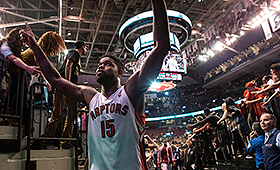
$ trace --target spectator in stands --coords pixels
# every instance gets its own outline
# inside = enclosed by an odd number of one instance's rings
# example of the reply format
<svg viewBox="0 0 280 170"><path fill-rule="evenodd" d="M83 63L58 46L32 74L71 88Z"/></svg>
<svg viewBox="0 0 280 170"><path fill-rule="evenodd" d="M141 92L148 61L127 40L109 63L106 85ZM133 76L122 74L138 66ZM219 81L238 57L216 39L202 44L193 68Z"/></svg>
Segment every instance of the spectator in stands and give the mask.
<svg viewBox="0 0 280 170"><path fill-rule="evenodd" d="M172 165L174 162L175 161L173 155L172 149L168 142L165 140L163 140L162 146L159 148L158 153L158 165L159 165L161 170L170 170L172 169Z"/></svg>
<svg viewBox="0 0 280 170"><path fill-rule="evenodd" d="M15 28L10 31L6 37L1 40L0 41L0 82L2 82L2 80L7 71L8 71L10 76L11 82L8 87L10 92L10 99L9 104L6 98L5 103L5 107L9 108L7 109L9 110L4 109L3 108L1 112L5 114L16 114L16 101L14 101L17 91L18 79L19 72L18 67L19 67L25 70L31 75L41 73L39 69L37 67L33 66L29 66L22 61L21 56L21 52L24 46L24 43L20 40L20 36L19 31L22 29L18 28ZM11 119L5 118L6 119L1 119L1 120L0 124L5 125L17 125L18 123L15 119Z"/></svg>
<svg viewBox="0 0 280 170"><path fill-rule="evenodd" d="M243 116L241 115L238 107L234 102L234 101L231 97L227 97L222 105L222 109L224 112L223 116L222 117L218 122L218 124L219 124L228 117L229 119L229 128L231 133L233 137L235 149L239 151L239 154L243 154L244 148L244 143L240 141L245 141L245 136L247 136L249 128L247 128L246 123Z"/></svg>
<svg viewBox="0 0 280 170"><path fill-rule="evenodd" d="M260 120L260 124L265 133L265 140L263 144L263 151L264 163L265 170L280 169L280 131L276 129L276 119L274 115L266 113L265 113L261 116Z"/></svg>
<svg viewBox="0 0 280 170"><path fill-rule="evenodd" d="M280 78L280 63L274 63L276 64L272 64L270 70L271 68L271 71L272 75L277 77ZM280 87L280 83L279 78L277 82L274 82L274 84L272 84L266 88L257 92L256 94L260 94L264 92L268 92L269 91Z"/></svg>
<svg viewBox="0 0 280 170"><path fill-rule="evenodd" d="M220 118L216 115L214 114L216 113L210 113L210 112L209 108L205 108L204 110L204 114L206 117L206 118L194 124L188 124L186 127L187 130L192 130L197 127L201 127L205 125L207 123L209 123L210 128L211 127L215 127L219 124L216 123L218 122Z"/></svg>
<svg viewBox="0 0 280 170"><path fill-rule="evenodd" d="M42 35L38 41L38 44L44 52L47 57L50 57L59 55L59 52L67 49L63 40L58 33L52 31L48 31ZM22 59L27 65L32 66L39 66L39 65L33 52L30 48L22 52L21 53ZM51 86L42 74L41 74L47 86L49 91L51 90Z"/></svg>
<svg viewBox="0 0 280 170"><path fill-rule="evenodd" d="M172 145L172 148L174 157L175 163L173 167L173 170L181 170L181 151L182 153L180 146L180 145L175 142L176 143Z"/></svg>
<svg viewBox="0 0 280 170"><path fill-rule="evenodd" d="M271 76L269 75L267 75L263 77L262 80L263 84L270 84L268 85L274 84L274 83Z"/></svg>
<svg viewBox="0 0 280 170"><path fill-rule="evenodd" d="M185 154L183 162L183 170L191 170L195 169L199 170L202 169L202 162L201 158L202 156L200 151L198 147L198 142L197 144L196 140L188 140L186 141L187 147L186 151L185 149Z"/></svg>
<svg viewBox="0 0 280 170"><path fill-rule="evenodd" d="M154 159L153 150L149 148L146 148L145 151L145 153L147 165L149 169L150 170L155 170L156 166L155 162L154 164Z"/></svg>
<svg viewBox="0 0 280 170"><path fill-rule="evenodd" d="M277 91L276 91L273 93L271 93L271 91L269 92L264 92L263 95L264 95L262 107L264 108L271 113L274 113L274 109L273 108L272 103L271 101L277 96L279 92ZM264 84L260 87L262 87L262 89L264 89L269 86L268 84Z"/></svg>
<svg viewBox="0 0 280 170"><path fill-rule="evenodd" d="M252 126L253 131L250 134L250 139L249 143L246 148L246 152L250 155L252 156L255 155L256 168L259 170L264 169L263 151L262 148L265 137L264 136L264 131L262 130L259 122L254 122Z"/></svg>
<svg viewBox="0 0 280 170"><path fill-rule="evenodd" d="M268 92L272 90L276 90L275 91L274 95L277 96L278 96L277 93L279 93L280 81L280 63L274 63L276 64L272 64L270 69L272 76L273 82L275 82L269 85L269 86L265 88L260 91L257 91L256 94L260 94ZM274 113L276 117L278 122L280 121L279 118L280 117L276 114L280 114L277 112L279 112L279 108L275 107L274 108ZM263 103L266 104L268 103Z"/></svg>
<svg viewBox="0 0 280 170"><path fill-rule="evenodd" d="M9 66L9 61L11 61L16 65L21 68L26 70L29 74L36 74L41 72L37 68L33 66L29 66L24 63L20 58L21 58L21 51L24 45L20 39L20 36L19 31L22 29L18 28L14 28L14 29L10 31L6 37L1 40L0 45L0 82L1 82L3 77L1 76L3 75L5 71L7 71L10 65Z"/></svg>
<svg viewBox="0 0 280 170"><path fill-rule="evenodd" d="M244 92L244 97L246 97L246 101L245 103L249 106L249 110L247 114L247 119L249 128L250 127L252 127L252 123L259 120L260 117L262 113L266 112L265 109L264 109L261 107L263 99L264 96L262 94L258 95L256 95L252 92L261 91L261 89L257 87L255 81L251 81L247 83L246 83L245 87L246 89Z"/></svg>
<svg viewBox="0 0 280 170"><path fill-rule="evenodd" d="M53 110L51 117L51 120L50 120L46 129L46 137L58 137L71 138L73 134L74 123L74 118L76 110L75 104L76 106L76 101L72 99L65 96L60 90L56 89L55 92L55 98ZM80 61L81 55L84 55L86 51L86 47L87 45L82 41L77 41L75 44L75 49L69 51L65 60L61 68L60 69L60 73L62 77L71 82L75 84L77 84L78 80L78 76L80 72ZM64 109L67 102L68 109L67 110L68 114L65 121L63 130L61 135L57 135L56 136L57 132L61 133L61 130L58 128L61 121L62 112ZM67 149L74 147L70 142L62 141L61 140L60 145L61 147ZM57 149L50 144L51 143L46 143L44 147L44 148L49 149Z"/></svg>

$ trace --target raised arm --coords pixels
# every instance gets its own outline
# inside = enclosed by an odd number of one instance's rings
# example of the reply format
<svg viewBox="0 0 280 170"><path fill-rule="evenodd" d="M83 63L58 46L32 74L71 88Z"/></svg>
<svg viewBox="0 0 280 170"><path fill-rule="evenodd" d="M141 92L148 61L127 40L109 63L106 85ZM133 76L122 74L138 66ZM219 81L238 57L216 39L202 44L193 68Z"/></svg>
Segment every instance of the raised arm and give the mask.
<svg viewBox="0 0 280 170"><path fill-rule="evenodd" d="M36 57L42 71L44 75L51 84L53 86L60 90L61 92L77 101L80 101L85 102L88 104L92 96L96 93L95 89L89 87L83 86L78 86L62 78L58 72L51 63L45 55L41 48L38 46L31 30L31 29L27 23L26 22L27 32L23 31L20 32L22 41L26 42L33 51Z"/></svg>
<svg viewBox="0 0 280 170"><path fill-rule="evenodd" d="M14 63L16 65L22 68L23 69L25 69L30 75L31 73L31 75L40 73L39 69L33 66L29 66L24 63L21 59L12 54L8 56L7 55L7 59L8 59Z"/></svg>
<svg viewBox="0 0 280 170"><path fill-rule="evenodd" d="M277 82L273 84L262 90L256 92L256 94L260 94L266 92L270 92L268 91L273 90L279 87L280 87L280 81L277 81Z"/></svg>
<svg viewBox="0 0 280 170"><path fill-rule="evenodd" d="M154 45L154 49L150 53L148 57L146 58L144 63L140 70L131 76L126 83L126 91L135 107L138 112L141 112L141 108L140 103L143 102L143 95L151 84L156 78L162 66L163 60L170 48L169 31L169 27L167 15L165 2L162 0L151 0L154 18L153 16L153 29Z"/></svg>
<svg viewBox="0 0 280 170"><path fill-rule="evenodd" d="M153 16L154 14L153 21L153 32L154 44L154 48L147 57L141 69L140 70L138 77L138 90L142 90L146 91L151 84L156 78L162 66L163 60L168 52L170 48L169 29L169 27L165 4L163 0L152 0Z"/></svg>
<svg viewBox="0 0 280 170"><path fill-rule="evenodd" d="M279 91L275 91L272 96L270 96L268 100L265 102L264 102L262 106L266 106L270 101L271 103L272 98L273 99L278 95Z"/></svg>

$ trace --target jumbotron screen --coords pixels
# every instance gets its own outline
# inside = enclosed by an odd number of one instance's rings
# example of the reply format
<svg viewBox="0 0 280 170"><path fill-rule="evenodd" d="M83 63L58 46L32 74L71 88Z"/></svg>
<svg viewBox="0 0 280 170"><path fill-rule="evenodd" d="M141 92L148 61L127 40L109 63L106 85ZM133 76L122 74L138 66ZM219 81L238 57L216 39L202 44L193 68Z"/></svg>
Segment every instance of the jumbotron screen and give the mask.
<svg viewBox="0 0 280 170"><path fill-rule="evenodd" d="M184 73L185 71L185 63L183 55L182 56L181 52L171 51L172 52L168 52L163 62L161 70L161 75L159 75L158 79L179 80L182 78L178 76L178 73ZM150 51L145 51L147 52L143 52L139 57L134 66L134 72L137 72L142 66L147 56L149 55ZM169 74L164 74L166 73L171 73ZM171 74L172 73L174 74ZM164 78L165 77L167 78Z"/></svg>

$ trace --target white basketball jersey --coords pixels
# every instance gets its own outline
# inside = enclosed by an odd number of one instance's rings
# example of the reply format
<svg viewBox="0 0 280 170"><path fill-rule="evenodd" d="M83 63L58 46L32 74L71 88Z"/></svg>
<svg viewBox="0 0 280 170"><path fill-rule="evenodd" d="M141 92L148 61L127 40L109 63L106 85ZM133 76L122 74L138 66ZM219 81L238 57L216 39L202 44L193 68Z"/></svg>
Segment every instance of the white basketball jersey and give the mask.
<svg viewBox="0 0 280 170"><path fill-rule="evenodd" d="M140 148L139 142L140 136L136 124L136 114L135 110L126 93L123 86L120 88L108 98L107 98L100 93L97 93L91 100L89 106L88 133L88 142L89 164L89 170L138 170L142 169L141 163Z"/></svg>

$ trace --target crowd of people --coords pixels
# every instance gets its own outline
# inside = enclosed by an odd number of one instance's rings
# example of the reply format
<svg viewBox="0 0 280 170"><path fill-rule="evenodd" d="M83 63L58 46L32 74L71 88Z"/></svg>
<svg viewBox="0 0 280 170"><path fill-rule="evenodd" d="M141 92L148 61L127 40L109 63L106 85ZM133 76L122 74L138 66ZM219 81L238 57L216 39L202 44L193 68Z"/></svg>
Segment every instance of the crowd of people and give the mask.
<svg viewBox="0 0 280 170"><path fill-rule="evenodd" d="M152 167L160 169L161 164L166 164L174 169L188 169L201 169L204 167L214 167L220 162L227 162L233 166L236 158L250 159L249 155L255 158L255 169L279 169L279 150L280 152L279 142L280 136L276 126L279 126L279 101L278 96L280 69L280 63L271 64L271 75L265 73L262 79L255 79L255 77L248 77L247 82L244 82L245 85L243 95L237 98L228 97L223 100L222 107L222 114L213 112L212 113L206 108L203 115L196 116L194 122L190 123L186 126L186 134L181 136L179 141L174 137L167 137L163 135L159 136L154 136L154 134L149 134L156 144L151 146L154 152L154 155L148 154L151 158L153 155L154 161ZM161 157L164 152L160 151L167 146L173 149L164 149L170 153L166 155L172 154L174 156L163 161ZM246 98L240 103L236 105L235 101L241 98ZM151 149L145 150L150 153ZM177 155L179 149L180 156Z"/></svg>
<svg viewBox="0 0 280 170"><path fill-rule="evenodd" d="M222 115L210 111L208 107L204 109L204 114L197 116L194 123L190 123L185 127L186 133L181 137L171 138L160 136L156 138L151 134L145 135L145 122L144 95L151 83L158 75L165 57L170 48L169 33L169 26L166 11L166 6L164 0L150 0L154 15L153 24L154 48L147 56L142 67L128 79L125 85L121 86L120 79L124 72L124 65L117 56L103 55L97 66L96 75L97 82L101 85L101 92L89 86L77 85L77 79L80 69L79 62L81 55L85 54L87 45L82 41L75 42L75 49L69 52L59 72L47 57L56 55L66 47L59 34L47 31L37 43L30 27L26 24L26 31L18 28L12 30L0 43L0 80L4 87L0 92L2 102L6 101L5 96L7 87L15 89L16 82L8 83L6 79L13 79L17 72L15 65L25 70L31 75L39 73L49 90L55 87L54 107L44 137L72 137L75 111L75 102L82 102L88 106L88 113L82 114L82 132L88 131L86 136L84 132L82 137L88 140L88 150L88 164L85 168L92 169L158 169L165 170L176 169L180 170L199 169L206 167L214 167L221 161L233 164L236 157L246 157L247 154L255 156L256 169L280 169L280 131L276 129L279 124L279 113L278 96L280 84L280 63L272 64L271 69L271 75L265 75L262 80L261 88L255 80L246 81L243 97L235 93L235 96L224 98L222 105ZM186 91L182 90L183 93L190 93L191 98L199 100L199 96L203 96L200 102L189 103L200 108L207 106L219 106L213 101L221 96L209 94L203 89L199 88L197 92L190 90ZM43 149L73 148L70 142L61 141L58 147L54 147L52 143L45 142ZM68 108L68 116L64 124L63 130L58 134L58 124L61 124L61 116L64 108ZM0 125L15 125L19 122L12 122L9 118L1 119ZM10 110L17 109L13 104L3 102ZM234 100L245 97L245 101L237 105ZM238 83L231 83L227 87L237 88ZM29 46L28 50L21 52L25 43ZM168 106L175 106L174 102ZM6 114L12 111L5 110ZM17 94L11 94L12 98ZM177 94L172 97L177 98Z"/></svg>

